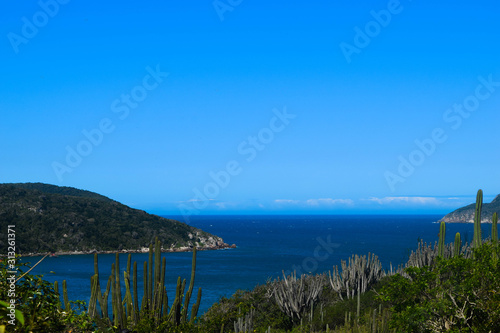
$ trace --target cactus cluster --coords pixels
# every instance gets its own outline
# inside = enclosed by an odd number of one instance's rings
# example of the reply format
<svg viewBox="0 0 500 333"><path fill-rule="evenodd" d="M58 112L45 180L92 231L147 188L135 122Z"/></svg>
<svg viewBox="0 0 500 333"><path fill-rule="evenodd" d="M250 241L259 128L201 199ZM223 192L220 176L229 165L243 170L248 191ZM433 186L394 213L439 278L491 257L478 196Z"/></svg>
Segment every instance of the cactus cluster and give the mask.
<svg viewBox="0 0 500 333"><path fill-rule="evenodd" d="M234 322L234 332L237 333L242 333L253 332L253 318L255 315L255 309L253 308L244 316L245 317L241 316L241 307L239 310L239 315L238 320Z"/></svg>
<svg viewBox="0 0 500 333"><path fill-rule="evenodd" d="M70 303L68 297L67 289L67 285L66 280L63 280L62 286L63 292L63 304L59 303L59 308L62 310L66 311L70 311L71 309ZM55 281L54 284L54 290L59 296L59 286L58 281ZM64 309L63 310L62 305L64 305Z"/></svg>
<svg viewBox="0 0 500 333"><path fill-rule="evenodd" d="M481 218L483 198L483 193L481 189L477 191L474 220L474 234L472 244L472 248L477 248L481 246L484 240L482 239L481 222ZM418 250L410 256L410 262L406 266L416 266L420 267L432 264L432 261L436 255L431 246L422 246L419 244ZM441 221L438 245L437 255L444 258L449 258L451 255L450 246L445 244L445 223ZM472 257L472 250L470 245L466 244L462 247L461 237L460 233L456 232L453 250L453 255L457 256L461 254L468 258ZM498 232L497 227L498 219L498 215L495 211L492 218L491 240L493 244L497 244L498 240Z"/></svg>
<svg viewBox="0 0 500 333"><path fill-rule="evenodd" d="M106 320L114 326L123 329L135 325L143 318L149 318L157 325L161 322L168 321L176 325L190 321L195 322L201 299L201 289L199 287L197 301L192 307L190 319L188 316L188 309L194 285L196 262L196 248L193 249L191 279L185 297L184 292L187 282L178 277L175 299L169 308L165 281L166 259L161 257L161 243L156 239L154 246L150 244L149 253L149 260L144 262L144 293L139 307L137 271L137 261L131 266L131 255L128 256L127 267L123 277L125 288L125 294L122 298L121 287L119 256L117 252L115 262L111 267L111 272L104 294L101 290L99 279L98 260L97 253L94 258L94 274L91 278L91 295L88 310L90 316ZM108 314L108 298L111 291L112 317Z"/></svg>
<svg viewBox="0 0 500 333"><path fill-rule="evenodd" d="M293 320L295 317L300 320L303 316L304 312L313 307L314 303L319 296L322 290L324 281L323 276L319 275L313 276L302 275L298 278L295 272L287 276L283 272L283 280L277 279L272 284L272 288L268 297L274 297L277 304L282 312L286 313Z"/></svg>
<svg viewBox="0 0 500 333"><path fill-rule="evenodd" d="M338 266L334 266L333 273L329 273L330 282L332 289L338 293L341 300L345 296L348 298L354 298L355 294L359 294L364 292L372 285L386 275L377 256L369 253L367 258L366 254L365 256L352 255L347 264L343 259L341 262L342 270L340 274L339 271Z"/></svg>

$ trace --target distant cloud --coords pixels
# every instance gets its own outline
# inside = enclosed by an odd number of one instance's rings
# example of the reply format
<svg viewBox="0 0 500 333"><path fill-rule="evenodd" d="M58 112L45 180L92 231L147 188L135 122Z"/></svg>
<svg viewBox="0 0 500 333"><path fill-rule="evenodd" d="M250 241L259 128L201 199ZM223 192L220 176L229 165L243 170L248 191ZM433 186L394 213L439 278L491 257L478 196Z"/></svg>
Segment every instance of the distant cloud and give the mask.
<svg viewBox="0 0 500 333"><path fill-rule="evenodd" d="M396 197L395 196L391 197L384 197L382 198L372 197L368 199L360 199L364 201L373 202L382 205L400 205L423 206L436 206L445 207L452 206L456 205L459 198L453 197L443 198L433 197L411 196L400 196Z"/></svg>
<svg viewBox="0 0 500 333"><path fill-rule="evenodd" d="M279 204L291 204L295 205L300 203L300 201L298 200L279 199L273 201L276 203Z"/></svg>
<svg viewBox="0 0 500 333"><path fill-rule="evenodd" d="M472 202L474 198L446 196L387 196L383 197L374 197L354 199L346 198L328 198L290 199L258 200L257 199L247 200L224 201L211 199L206 201L191 199L182 203L204 205L202 211L211 212L242 212L250 211L254 212L277 211L309 211L313 212L324 211L332 212L341 211L372 211L376 212L385 211L389 212L393 211L410 210L434 211L437 210L444 211L458 208Z"/></svg>
<svg viewBox="0 0 500 333"><path fill-rule="evenodd" d="M354 201L350 199L344 199L322 198L317 199L300 200L280 199L274 200L275 204L292 206L305 207L323 207L330 206L328 207L335 206L354 206Z"/></svg>
<svg viewBox="0 0 500 333"><path fill-rule="evenodd" d="M339 199L325 198L322 198L318 199L310 199L306 201L306 204L310 206L321 206L326 205L330 206L335 205L345 205L350 206L354 205L354 201L350 199Z"/></svg>
<svg viewBox="0 0 500 333"><path fill-rule="evenodd" d="M183 204L197 202L211 201L215 201L215 199L208 199L204 200L198 199L188 199L190 200L179 201L175 201L175 203L179 204Z"/></svg>
<svg viewBox="0 0 500 333"><path fill-rule="evenodd" d="M227 207L227 203L223 202L217 202L219 203L215 203L215 206L219 208L220 209L226 209Z"/></svg>

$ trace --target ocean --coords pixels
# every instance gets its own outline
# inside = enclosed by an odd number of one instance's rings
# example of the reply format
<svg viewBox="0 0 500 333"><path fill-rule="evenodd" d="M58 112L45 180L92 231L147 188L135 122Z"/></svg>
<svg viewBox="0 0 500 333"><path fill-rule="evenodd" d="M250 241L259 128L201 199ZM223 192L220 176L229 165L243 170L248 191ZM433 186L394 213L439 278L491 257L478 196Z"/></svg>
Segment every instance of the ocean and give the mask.
<svg viewBox="0 0 500 333"><path fill-rule="evenodd" d="M192 216L189 224L221 237L229 244L236 244L238 248L222 250L198 252L195 285L191 305L195 300L198 287L202 287L202 301L199 314L203 313L222 297L229 297L239 289L251 289L256 285L266 283L267 279L282 276L282 272L313 273L327 272L335 265L340 266L341 260L346 260L353 254L375 253L387 270L391 264L396 267L400 264L405 263L411 250L415 249L420 238L426 242L434 242L438 240L439 226L437 222L443 215L283 215L261 216L243 215L239 216ZM93 255L66 255L55 257L48 257L31 272L35 274L42 274L49 282L67 280L69 300L82 300L88 302L90 298L90 278L93 273ZM192 253L163 253L167 263L166 282L170 302L174 299L177 277L186 278L189 284ZM447 224L446 241L452 243L456 232L460 232L463 242L473 240L473 224ZM99 258L99 265L101 288L105 288L115 258L114 254L101 254ZM132 254L132 262L137 260L141 282L143 262L148 260L148 254ZM120 267L122 271L126 269L127 254L120 254ZM489 237L491 224L483 224L483 238ZM29 257L22 260L36 263L41 257ZM168 216L173 219L183 220L178 216ZM142 290L141 283L138 291Z"/></svg>

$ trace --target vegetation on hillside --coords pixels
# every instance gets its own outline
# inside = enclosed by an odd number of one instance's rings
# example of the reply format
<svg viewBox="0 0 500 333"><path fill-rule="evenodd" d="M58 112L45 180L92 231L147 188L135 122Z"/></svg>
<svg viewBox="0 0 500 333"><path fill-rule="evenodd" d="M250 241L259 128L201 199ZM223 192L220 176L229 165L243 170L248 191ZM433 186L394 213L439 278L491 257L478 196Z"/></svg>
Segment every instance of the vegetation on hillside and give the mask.
<svg viewBox="0 0 500 333"><path fill-rule="evenodd" d="M473 203L466 206L459 208L443 217L443 221L447 222L473 222L475 215L475 204ZM484 203L482 206L482 213L483 215L482 222L491 222L492 214L500 211L500 193L490 203Z"/></svg>
<svg viewBox="0 0 500 333"><path fill-rule="evenodd" d="M10 183L5 185L12 186L18 188L28 190L36 190L46 194L57 194L65 196L82 197L87 198L96 199L107 202L111 202L115 201L107 197L94 192L78 189L72 187L60 186L42 183Z"/></svg>
<svg viewBox="0 0 500 333"><path fill-rule="evenodd" d="M158 236L166 249L187 246L223 246L223 239L174 220L164 218L131 208L103 196L91 192L37 183L38 184L0 184L0 249L5 247L7 225L15 225L18 253L24 254L33 253L91 251L106 251L137 250L147 247Z"/></svg>

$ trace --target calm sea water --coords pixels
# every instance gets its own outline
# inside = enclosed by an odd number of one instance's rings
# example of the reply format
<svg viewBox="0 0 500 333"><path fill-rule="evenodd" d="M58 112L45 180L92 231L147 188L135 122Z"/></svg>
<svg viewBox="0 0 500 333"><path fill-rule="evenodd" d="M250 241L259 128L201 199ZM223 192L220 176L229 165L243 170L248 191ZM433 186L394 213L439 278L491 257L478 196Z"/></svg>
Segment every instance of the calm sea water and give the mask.
<svg viewBox="0 0 500 333"><path fill-rule="evenodd" d="M191 218L190 224L221 237L229 244L235 243L238 247L234 249L198 252L195 288L192 302L198 287L202 288L202 302L199 313L204 312L222 296L229 297L238 289L250 289L259 284L265 283L268 278L277 278L284 271L288 272L292 271L318 273L327 271L353 254L375 253L386 268L391 263L395 266L406 261L410 250L415 249L419 238L431 243L438 240L439 226L436 222L443 216L437 215L316 216L299 216L196 216ZM83 300L88 302L90 298L90 278L93 273L93 255L72 255L46 259L34 269L34 274L43 274L50 282L67 280L69 300ZM168 295L171 303L175 294L175 285L178 275L189 280L192 253L165 253L167 268L166 278ZM453 242L456 231L462 234L462 241L473 239L473 224L448 224L446 234L447 242ZM99 266L102 289L105 287L115 255L99 255ZM137 261L141 278L143 264L148 258L148 254L132 254L132 261ZM126 267L127 255L123 253L120 257L120 266L123 271ZM483 228L483 237L489 237L491 225L485 224ZM40 258L33 257L22 259L34 263Z"/></svg>

